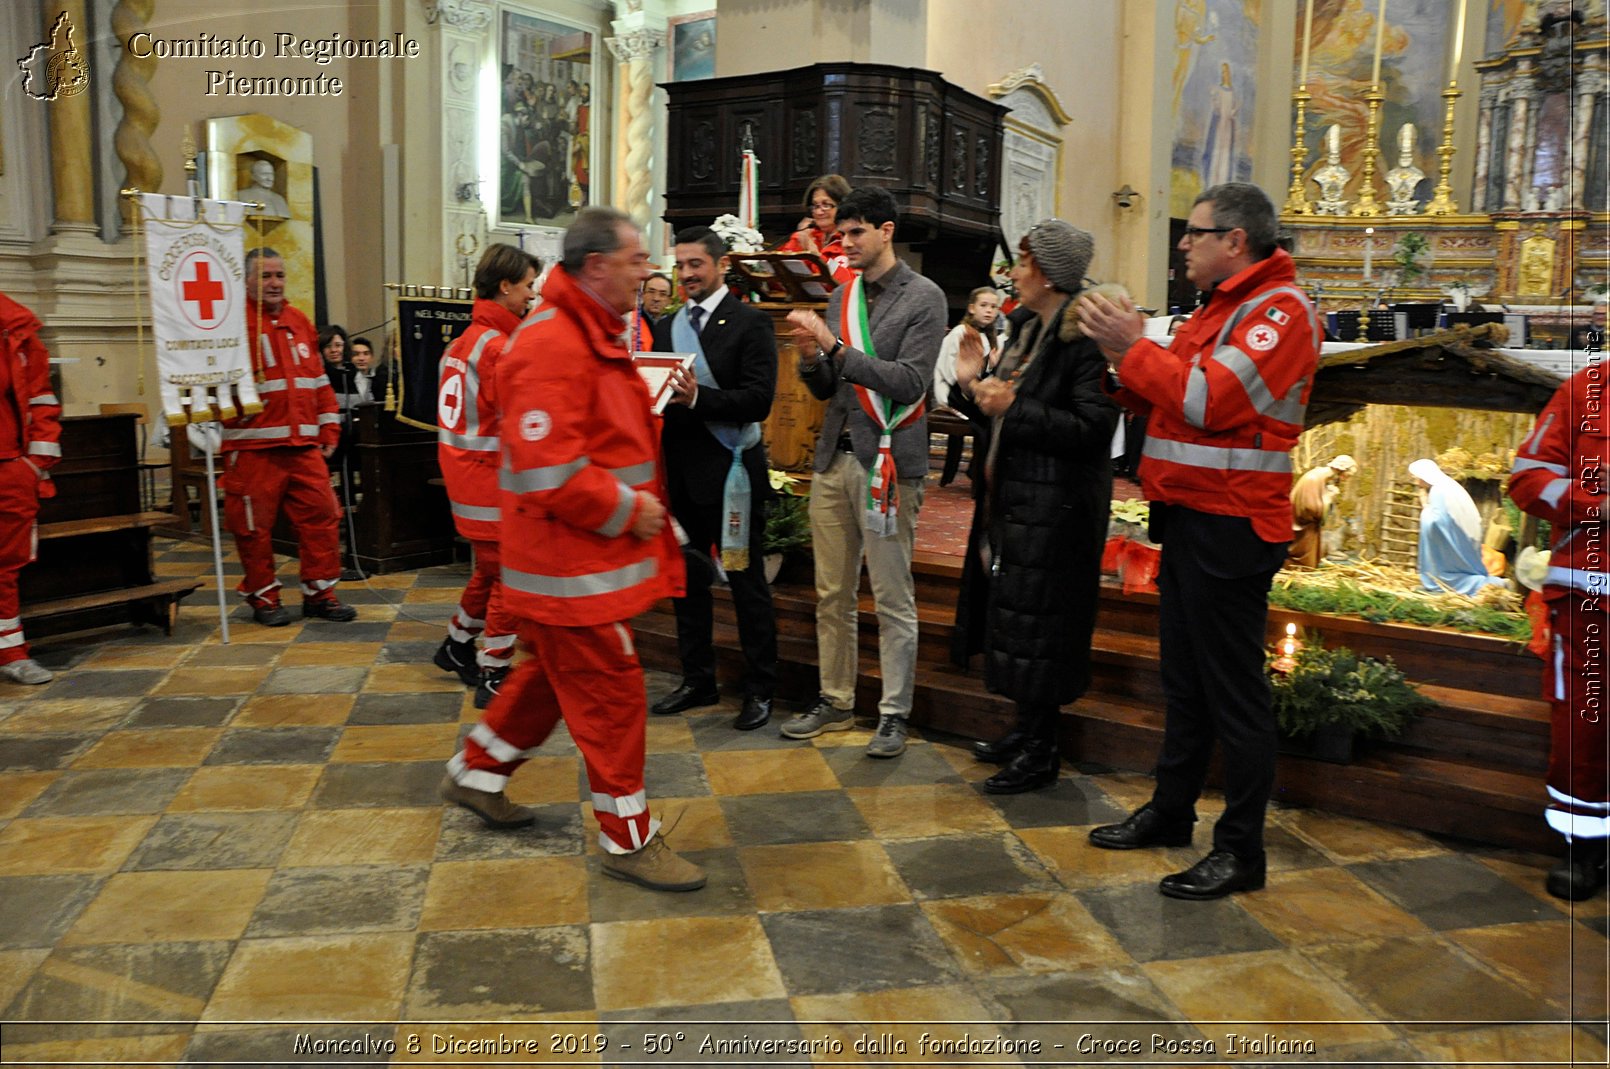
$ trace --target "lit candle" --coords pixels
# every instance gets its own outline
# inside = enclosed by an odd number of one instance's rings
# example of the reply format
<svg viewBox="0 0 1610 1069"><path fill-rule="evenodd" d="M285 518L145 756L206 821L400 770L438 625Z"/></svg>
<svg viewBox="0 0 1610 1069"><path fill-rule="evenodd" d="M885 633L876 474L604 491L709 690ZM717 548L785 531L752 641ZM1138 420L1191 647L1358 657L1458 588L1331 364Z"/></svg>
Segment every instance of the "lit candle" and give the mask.
<svg viewBox="0 0 1610 1069"><path fill-rule="evenodd" d="M1364 260L1363 275L1365 282L1373 279L1372 265L1373 239L1374 227L1366 227L1365 231L1366 237L1366 245L1364 253Z"/></svg>
<svg viewBox="0 0 1610 1069"><path fill-rule="evenodd" d="M1379 0L1371 84L1377 87L1380 83L1380 72L1384 40L1385 12L1386 0Z"/></svg>
<svg viewBox="0 0 1610 1069"><path fill-rule="evenodd" d="M1296 653L1299 645L1296 635L1296 623L1287 623L1286 628L1286 636L1282 644L1282 653L1287 657L1293 657Z"/></svg>
<svg viewBox="0 0 1610 1069"><path fill-rule="evenodd" d="M1306 86L1308 79L1311 39L1311 28L1314 4L1314 0L1307 0L1305 15L1302 46L1301 69L1299 80L1299 86Z"/></svg>
<svg viewBox="0 0 1610 1069"><path fill-rule="evenodd" d="M1459 65L1461 60L1466 11L1466 0L1459 0L1455 24L1455 33L1448 78L1450 84L1456 84Z"/></svg>

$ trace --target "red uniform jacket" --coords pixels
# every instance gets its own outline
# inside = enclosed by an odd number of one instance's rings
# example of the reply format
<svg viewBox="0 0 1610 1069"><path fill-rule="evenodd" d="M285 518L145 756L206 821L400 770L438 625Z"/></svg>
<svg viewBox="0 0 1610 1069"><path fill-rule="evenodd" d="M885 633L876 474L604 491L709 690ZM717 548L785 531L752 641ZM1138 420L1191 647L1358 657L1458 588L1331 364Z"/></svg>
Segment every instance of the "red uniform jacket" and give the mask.
<svg viewBox="0 0 1610 1069"><path fill-rule="evenodd" d="M4 389L0 391L0 460L23 458L42 474L38 492L41 497L54 496L54 486L43 473L60 460L60 402L52 392L49 377L48 352L37 337L41 323L26 307L0 293L0 357L5 363Z"/></svg>
<svg viewBox="0 0 1610 1069"><path fill-rule="evenodd" d="M1168 349L1141 338L1125 352L1114 397L1127 408L1150 416L1139 474L1147 500L1218 514L1248 517L1259 539L1283 543L1291 540L1291 450L1301 434L1322 338L1311 303L1295 285L1294 265L1289 253L1278 251L1220 283L1205 306L1184 324Z"/></svg>
<svg viewBox="0 0 1610 1069"><path fill-rule="evenodd" d="M500 434L504 452L501 551L505 604L519 617L560 626L588 626L626 620L664 597L684 593L683 558L670 522L658 537L642 540L629 533L639 510L635 491L646 490L667 501L659 456L660 424L624 343L625 320L576 283L562 267L552 269L542 289L543 303L510 338L497 366L496 391L501 413Z"/></svg>
<svg viewBox="0 0 1610 1069"><path fill-rule="evenodd" d="M472 541L498 541L501 516L497 471L500 453L498 410L495 389L496 367L510 333L518 324L520 318L492 300L476 299L470 327L448 347L440 363L438 402L438 455L456 528L461 536Z"/></svg>
<svg viewBox="0 0 1610 1069"><path fill-rule="evenodd" d="M846 284L856 276L856 270L850 267L842 245L842 236L836 231L826 243L819 243L819 254L826 263L834 279L841 285ZM792 234L777 248L777 252L805 252L797 233Z"/></svg>
<svg viewBox="0 0 1610 1069"><path fill-rule="evenodd" d="M317 332L304 314L286 302L276 316L265 312L256 301L247 300L247 336L256 338L252 367L263 409L260 413L223 421L222 451L290 446L335 446L340 439L340 416L337 402L317 347Z"/></svg>
<svg viewBox="0 0 1610 1069"><path fill-rule="evenodd" d="M1572 591L1595 597L1610 594L1605 541L1606 465L1610 460L1610 414L1606 407L1606 385L1610 378L1610 366L1596 362L1578 372L1558 389L1539 417L1536 426L1517 451L1507 492L1520 509L1551 522L1554 538L1544 590L1545 599L1565 598ZM1594 611L1603 612L1603 602L1598 602Z"/></svg>

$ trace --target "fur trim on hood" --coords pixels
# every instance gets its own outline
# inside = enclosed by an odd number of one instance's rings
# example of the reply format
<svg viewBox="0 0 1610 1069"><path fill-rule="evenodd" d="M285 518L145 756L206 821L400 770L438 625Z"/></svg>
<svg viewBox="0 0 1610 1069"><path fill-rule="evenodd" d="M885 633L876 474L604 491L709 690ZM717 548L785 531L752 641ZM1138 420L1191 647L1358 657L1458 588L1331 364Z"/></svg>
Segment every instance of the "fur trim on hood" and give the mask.
<svg viewBox="0 0 1610 1069"><path fill-rule="evenodd" d="M1078 313L1081 299L1088 295L1099 294L1111 300L1121 296L1127 299L1131 296L1123 285L1116 283L1103 283L1083 289L1068 302L1063 311L1057 337L1065 344L1079 339L1084 336Z"/></svg>

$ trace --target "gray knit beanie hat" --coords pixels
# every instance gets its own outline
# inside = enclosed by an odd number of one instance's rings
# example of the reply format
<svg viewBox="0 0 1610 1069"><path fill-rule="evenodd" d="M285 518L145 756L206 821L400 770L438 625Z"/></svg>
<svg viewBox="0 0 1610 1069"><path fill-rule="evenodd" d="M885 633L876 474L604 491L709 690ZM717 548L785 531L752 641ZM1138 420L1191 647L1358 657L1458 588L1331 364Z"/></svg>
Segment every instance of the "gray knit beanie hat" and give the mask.
<svg viewBox="0 0 1610 1069"><path fill-rule="evenodd" d="M1094 240L1092 235L1060 219L1050 218L1031 227L1026 236L1027 243L1036 263L1052 285L1064 293L1073 294L1083 288L1083 283L1094 249Z"/></svg>

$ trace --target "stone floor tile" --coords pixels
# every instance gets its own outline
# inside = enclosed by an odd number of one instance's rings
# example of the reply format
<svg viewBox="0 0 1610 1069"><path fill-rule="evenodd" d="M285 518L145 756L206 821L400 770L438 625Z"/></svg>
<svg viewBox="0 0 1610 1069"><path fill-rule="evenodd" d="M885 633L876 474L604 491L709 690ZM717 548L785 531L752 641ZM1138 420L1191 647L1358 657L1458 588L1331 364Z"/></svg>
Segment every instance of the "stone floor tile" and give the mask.
<svg viewBox="0 0 1610 1069"><path fill-rule="evenodd" d="M796 791L833 791L839 789L840 784L818 750L810 746L784 750L725 751L703 753L706 775L713 793L719 796L762 794Z"/></svg>
<svg viewBox="0 0 1610 1069"><path fill-rule="evenodd" d="M63 945L234 940L241 936L270 879L269 869L250 870L165 872L122 872L111 877L64 938Z"/></svg>
<svg viewBox="0 0 1610 1069"><path fill-rule="evenodd" d="M257 696L247 699L229 725L234 728L326 727L344 725L354 708L355 695L322 694L312 697L301 695L279 695Z"/></svg>
<svg viewBox="0 0 1610 1069"><path fill-rule="evenodd" d="M441 761L337 765L327 765L310 802L314 808L350 808L439 807L443 804L437 792L445 773L445 763Z"/></svg>
<svg viewBox="0 0 1610 1069"><path fill-rule="evenodd" d="M1411 1040L1426 1059L1435 1059L1435 1064L1476 1066L1531 1065L1605 1065L1606 1045L1584 1029L1567 1024L1522 1024L1504 1022L1485 1027L1416 1033Z"/></svg>
<svg viewBox="0 0 1610 1069"><path fill-rule="evenodd" d="M532 807L536 814L536 823L529 827L500 831L489 830L478 817L461 808L451 807L443 815L436 857L437 861L487 860L576 855L583 853L583 814L575 803Z"/></svg>
<svg viewBox="0 0 1610 1069"><path fill-rule="evenodd" d="M1160 895L1153 884L1079 891L1077 895L1094 916L1113 933L1131 957L1142 963L1158 960L1190 958L1280 948L1281 942L1250 915L1236 900L1238 896L1204 902L1177 900Z"/></svg>
<svg viewBox="0 0 1610 1069"><path fill-rule="evenodd" d="M279 646L250 643L242 644L233 643L227 646L204 646L197 649L183 662L188 669L203 666L273 666L284 653Z"/></svg>
<svg viewBox="0 0 1610 1069"><path fill-rule="evenodd" d="M736 917L689 917L593 924L593 989L599 1010L777 998L784 995L783 981L766 932L754 916Z"/></svg>
<svg viewBox="0 0 1610 1069"><path fill-rule="evenodd" d="M296 824L296 814L288 811L260 812L187 812L163 816L124 865L125 871L180 870L267 869L275 866L289 841Z"/></svg>
<svg viewBox="0 0 1610 1069"><path fill-rule="evenodd" d="M368 1021L393 1019L401 1007L414 955L414 937L408 932L386 932L330 936L243 940L238 947L204 1012L203 1020L306 1021L353 1020Z"/></svg>
<svg viewBox="0 0 1610 1069"><path fill-rule="evenodd" d="M413 808L379 809L353 809L309 810L302 814L289 843L279 862L281 868L326 867L349 865L395 865L428 864L435 855L442 813L440 808Z"/></svg>
<svg viewBox="0 0 1610 1069"><path fill-rule="evenodd" d="M526 761L510 779L506 792L511 799L521 805L575 802L579 799L577 778L580 764L577 758L568 756L537 756ZM649 792L651 808L661 794L650 786Z"/></svg>
<svg viewBox="0 0 1610 1069"><path fill-rule="evenodd" d="M260 729L234 727L223 732L216 745L206 756L205 765L246 765L291 764L302 765L327 761L341 734L340 728L296 727Z"/></svg>
<svg viewBox="0 0 1610 1069"><path fill-rule="evenodd" d="M463 682L455 675L443 672L430 663L409 664L378 664L369 671L363 690L372 693L461 693L464 688Z"/></svg>
<svg viewBox="0 0 1610 1069"><path fill-rule="evenodd" d="M360 606L357 620L346 623L312 620L304 624L296 639L296 643L320 643L339 642L362 643L384 643L396 613L388 607L376 606Z"/></svg>
<svg viewBox="0 0 1610 1069"><path fill-rule="evenodd" d="M779 794L756 794L718 797L733 842L742 846L782 843L865 839L871 833L860 812L843 791L803 791Z"/></svg>
<svg viewBox="0 0 1610 1069"><path fill-rule="evenodd" d="M74 769L193 767L212 750L222 733L219 728L167 728L113 731L108 733L73 762Z"/></svg>
<svg viewBox="0 0 1610 1069"><path fill-rule="evenodd" d="M0 830L0 876L109 873L117 870L158 819L150 815L17 818Z"/></svg>
<svg viewBox="0 0 1610 1069"><path fill-rule="evenodd" d="M744 752L759 750L782 751L801 751L813 748L799 741L781 737L773 725L779 725L794 712L774 706L773 723L753 731L737 731L732 728L731 723L738 710L734 707L711 715L701 715L703 710L691 711L678 717L651 717L655 722L682 723L691 735L696 749L706 754Z"/></svg>
<svg viewBox="0 0 1610 1069"><path fill-rule="evenodd" d="M887 843L886 848L897 870L918 899L1050 891L1057 888L1055 881L1033 853L1011 833L947 837Z"/></svg>
<svg viewBox="0 0 1610 1069"><path fill-rule="evenodd" d="M8 820L26 810L29 805L65 773L56 771L10 772L0 776L0 820Z"/></svg>
<svg viewBox="0 0 1610 1069"><path fill-rule="evenodd" d="M233 667L213 666L177 668L158 686L149 691L150 695L159 697L242 696L253 694L275 670L266 665Z"/></svg>
<svg viewBox="0 0 1610 1069"><path fill-rule="evenodd" d="M234 697L176 697L172 698L152 698L142 702L128 718L124 726L131 728L219 727L226 723L241 704L241 699Z"/></svg>
<svg viewBox="0 0 1610 1069"><path fill-rule="evenodd" d="M161 813L190 776L188 769L178 768L156 769L115 769L65 772L27 809L30 816L76 816Z"/></svg>
<svg viewBox="0 0 1610 1069"><path fill-rule="evenodd" d="M50 734L65 735L82 734L116 727L127 720L131 711L142 701L136 697L110 698L109 697L71 699L39 699L18 703L19 707L0 723L0 732L8 734Z"/></svg>
<svg viewBox="0 0 1610 1069"><path fill-rule="evenodd" d="M909 903L912 895L895 870L883 846L873 841L821 842L743 847L738 853L746 881L753 890L755 905L762 911L811 910Z"/></svg>
<svg viewBox="0 0 1610 1069"><path fill-rule="evenodd" d="M976 833L1005 832L1007 825L1000 812L964 783L936 783L931 786L852 787L845 792L863 816L873 836L881 840L895 840Z"/></svg>
<svg viewBox="0 0 1610 1069"><path fill-rule="evenodd" d="M1006 975L1021 973L1069 972L1108 964L1126 957L1119 943L1076 898L1064 892L1053 892L936 900L921 903L923 911L964 969L971 974Z"/></svg>
<svg viewBox="0 0 1610 1069"><path fill-rule="evenodd" d="M1100 849L1090 844L1088 836L1091 827L1039 827L1017 829L1015 833L1064 886L1076 890L1088 888L1110 888L1130 884L1142 884L1154 889L1161 877L1188 867L1198 859L1199 853L1193 848L1120 851Z"/></svg>
<svg viewBox="0 0 1610 1069"><path fill-rule="evenodd" d="M665 753L692 751L696 749L693 733L687 721L682 717L649 716L646 730L646 750L649 755Z"/></svg>
<svg viewBox="0 0 1610 1069"><path fill-rule="evenodd" d="M755 899L734 849L691 850L681 846L672 846L686 859L704 870L708 882L703 889L686 893L649 891L632 882L610 878L602 872L601 850L589 851L587 862L590 875L588 910L593 923L675 917L716 916L754 916Z"/></svg>
<svg viewBox="0 0 1610 1069"><path fill-rule="evenodd" d="M174 650L164 647L113 645L101 646L80 664L80 669L98 670L120 668L170 669L174 666L176 659Z"/></svg>
<svg viewBox="0 0 1610 1069"><path fill-rule="evenodd" d="M981 978L975 986L994 1010L993 1020L1004 1022L1035 1022L1015 1029L1008 1025L1002 1030L1021 1037L1039 1039L1048 1049L1057 1042L1065 1044L1059 1055L1084 1061L1131 1065L1141 1061L1140 1054L1151 1055L1154 1034L1166 1041L1202 1040L1201 1032L1180 1020L1180 1012L1134 964L1118 959L1111 966L1070 973L992 977ZM1083 1047L1079 1042L1081 1035L1092 1037ZM1059 1027L1044 1022L1066 1022Z"/></svg>
<svg viewBox="0 0 1610 1069"><path fill-rule="evenodd" d="M1610 961L1610 946L1602 934L1583 925L1561 920L1484 927L1447 932L1446 937L1529 992L1537 993L1560 1006L1581 1011L1580 1017L1605 1016L1610 993L1607 989L1606 971Z"/></svg>
<svg viewBox="0 0 1610 1069"><path fill-rule="evenodd" d="M1433 929L1448 929L1561 918L1561 912L1470 858L1451 855L1360 863L1347 866L1350 872L1408 910Z"/></svg>
<svg viewBox="0 0 1610 1069"><path fill-rule="evenodd" d="M165 669L140 669L98 670L87 669L61 674L51 683L33 692L35 697L49 700L101 697L143 697L152 691L169 672Z"/></svg>
<svg viewBox="0 0 1610 1069"><path fill-rule="evenodd" d="M960 967L921 911L913 905L889 906L764 914L761 918L787 989L792 995L825 994L951 983L960 979Z"/></svg>
<svg viewBox="0 0 1610 1069"><path fill-rule="evenodd" d="M831 1036L842 1046L842 1053L827 1052L811 1056L814 1063L862 1065L886 1063L908 1063L1009 1065L1022 1063L1009 1056L994 1055L971 1057L965 1054L936 1055L919 1046L924 1033L931 1040L954 1043L993 1034L993 1030L977 1024L989 1019L989 1010L974 992L963 986L930 986L832 994L796 996L790 1003L806 1037ZM901 1055L898 1043L905 1043L905 1053Z"/></svg>
<svg viewBox="0 0 1610 1069"><path fill-rule="evenodd" d="M0 772L19 771L42 771L67 767L79 756L91 748L97 741L97 735L53 734L49 735L0 735Z"/></svg>
<svg viewBox="0 0 1610 1069"><path fill-rule="evenodd" d="M382 1040L395 1042L390 1027L367 1024L300 1026L295 1028L242 1025L222 1026L200 1025L191 1038L183 1057L184 1064L272 1066L276 1069L300 1069L307 1065L351 1064L356 1056L349 1051L367 1049L364 1043Z"/></svg>
<svg viewBox="0 0 1610 1069"><path fill-rule="evenodd" d="M457 748L458 726L455 722L395 725L363 725L347 727L329 759L332 764L390 762L414 762L436 759L445 764Z"/></svg>
<svg viewBox="0 0 1610 1069"><path fill-rule="evenodd" d="M1343 863L1393 860L1441 853L1441 848L1431 839L1417 831L1380 824L1314 809L1284 809L1271 812L1271 823L1284 826L1315 845L1332 858Z"/></svg>
<svg viewBox="0 0 1610 1069"><path fill-rule="evenodd" d="M787 999L779 998L686 1005L644 1007L598 1012L599 1031L609 1039L608 1052L619 1052L619 1057L643 1056L643 1036L648 1032L672 1035L690 1022L697 1022L696 1030L685 1042L675 1043L670 1059L700 1057L711 1061L739 1059L757 1043L800 1041L805 1038ZM644 1028L649 1023L663 1024L668 1028Z"/></svg>
<svg viewBox="0 0 1610 1069"><path fill-rule="evenodd" d="M19 1037L34 1030L35 1026L12 1026L6 1054L24 1064L51 1064L119 1066L126 1065L164 1065L176 1063L190 1039L189 1031L121 1036L108 1036L83 1040L66 1040L26 1041ZM72 1031L83 1032L84 1028L76 1027Z"/></svg>
<svg viewBox="0 0 1610 1069"><path fill-rule="evenodd" d="M382 645L378 642L345 642L341 641L319 642L307 641L293 644L282 653L277 662L279 667L336 666L355 666L373 662L378 658Z"/></svg>
<svg viewBox="0 0 1610 1069"><path fill-rule="evenodd" d="M484 929L518 929L568 925L585 925L589 922L588 895L590 882L585 861L580 856L489 861L443 862L432 866L418 928L422 931Z"/></svg>
<svg viewBox="0 0 1610 1069"><path fill-rule="evenodd" d="M433 692L421 694L361 693L358 697L346 723L356 725L381 725L447 723L458 723L460 713L462 695L451 692Z"/></svg>
<svg viewBox="0 0 1610 1069"><path fill-rule="evenodd" d="M975 787L984 799L996 808L1013 828L1102 824L1123 820L1128 812L1114 804L1107 794L1085 777L1064 773L1053 787L1011 795L992 795L983 792L981 784Z"/></svg>
<svg viewBox="0 0 1610 1069"><path fill-rule="evenodd" d="M703 796L711 793L701 756L695 753L674 752L670 753L648 753L645 758L645 784L650 797L670 797L685 798Z"/></svg>
<svg viewBox="0 0 1610 1069"><path fill-rule="evenodd" d="M895 760L869 760L862 749L852 747L822 748L820 752L842 786L852 788L920 786L935 784L961 784L961 778L933 747L912 745Z"/></svg>
<svg viewBox="0 0 1610 1069"><path fill-rule="evenodd" d="M361 690L368 672L367 668L326 664L320 665L275 668L268 676L259 691L264 695L285 694L351 694Z"/></svg>
<svg viewBox="0 0 1610 1069"><path fill-rule="evenodd" d="M424 897L428 870L426 866L345 866L325 868L282 869L274 874L245 933L248 938L337 934L368 931L412 931L416 926Z"/></svg>
<svg viewBox="0 0 1610 1069"><path fill-rule="evenodd" d="M593 1006L594 969L586 927L570 925L494 931L435 931L420 935L404 1012L414 1019L483 1019L559 1010L589 1009ZM652 968L649 962L638 962L638 968Z"/></svg>
<svg viewBox="0 0 1610 1069"><path fill-rule="evenodd" d="M376 664L414 664L433 663L434 654L440 648L441 636L435 634L432 638L412 640L395 639L389 632L387 640L383 643L375 660Z"/></svg>
<svg viewBox="0 0 1610 1069"><path fill-rule="evenodd" d="M197 769L175 796L168 808L169 813L205 810L238 811L299 809L307 802L322 771L322 765L308 764L251 766L229 765L208 766Z"/></svg>
<svg viewBox="0 0 1610 1069"><path fill-rule="evenodd" d="M88 875L53 875L49 876L16 876L0 877L0 948L11 950L22 948L49 948L54 946L95 896L103 882L97 877ZM0 1010L10 998L0 996Z"/></svg>
<svg viewBox="0 0 1610 1069"><path fill-rule="evenodd" d="M29 949L0 950L0 1010L7 1006L32 978L39 966L52 952L46 945Z"/></svg>

